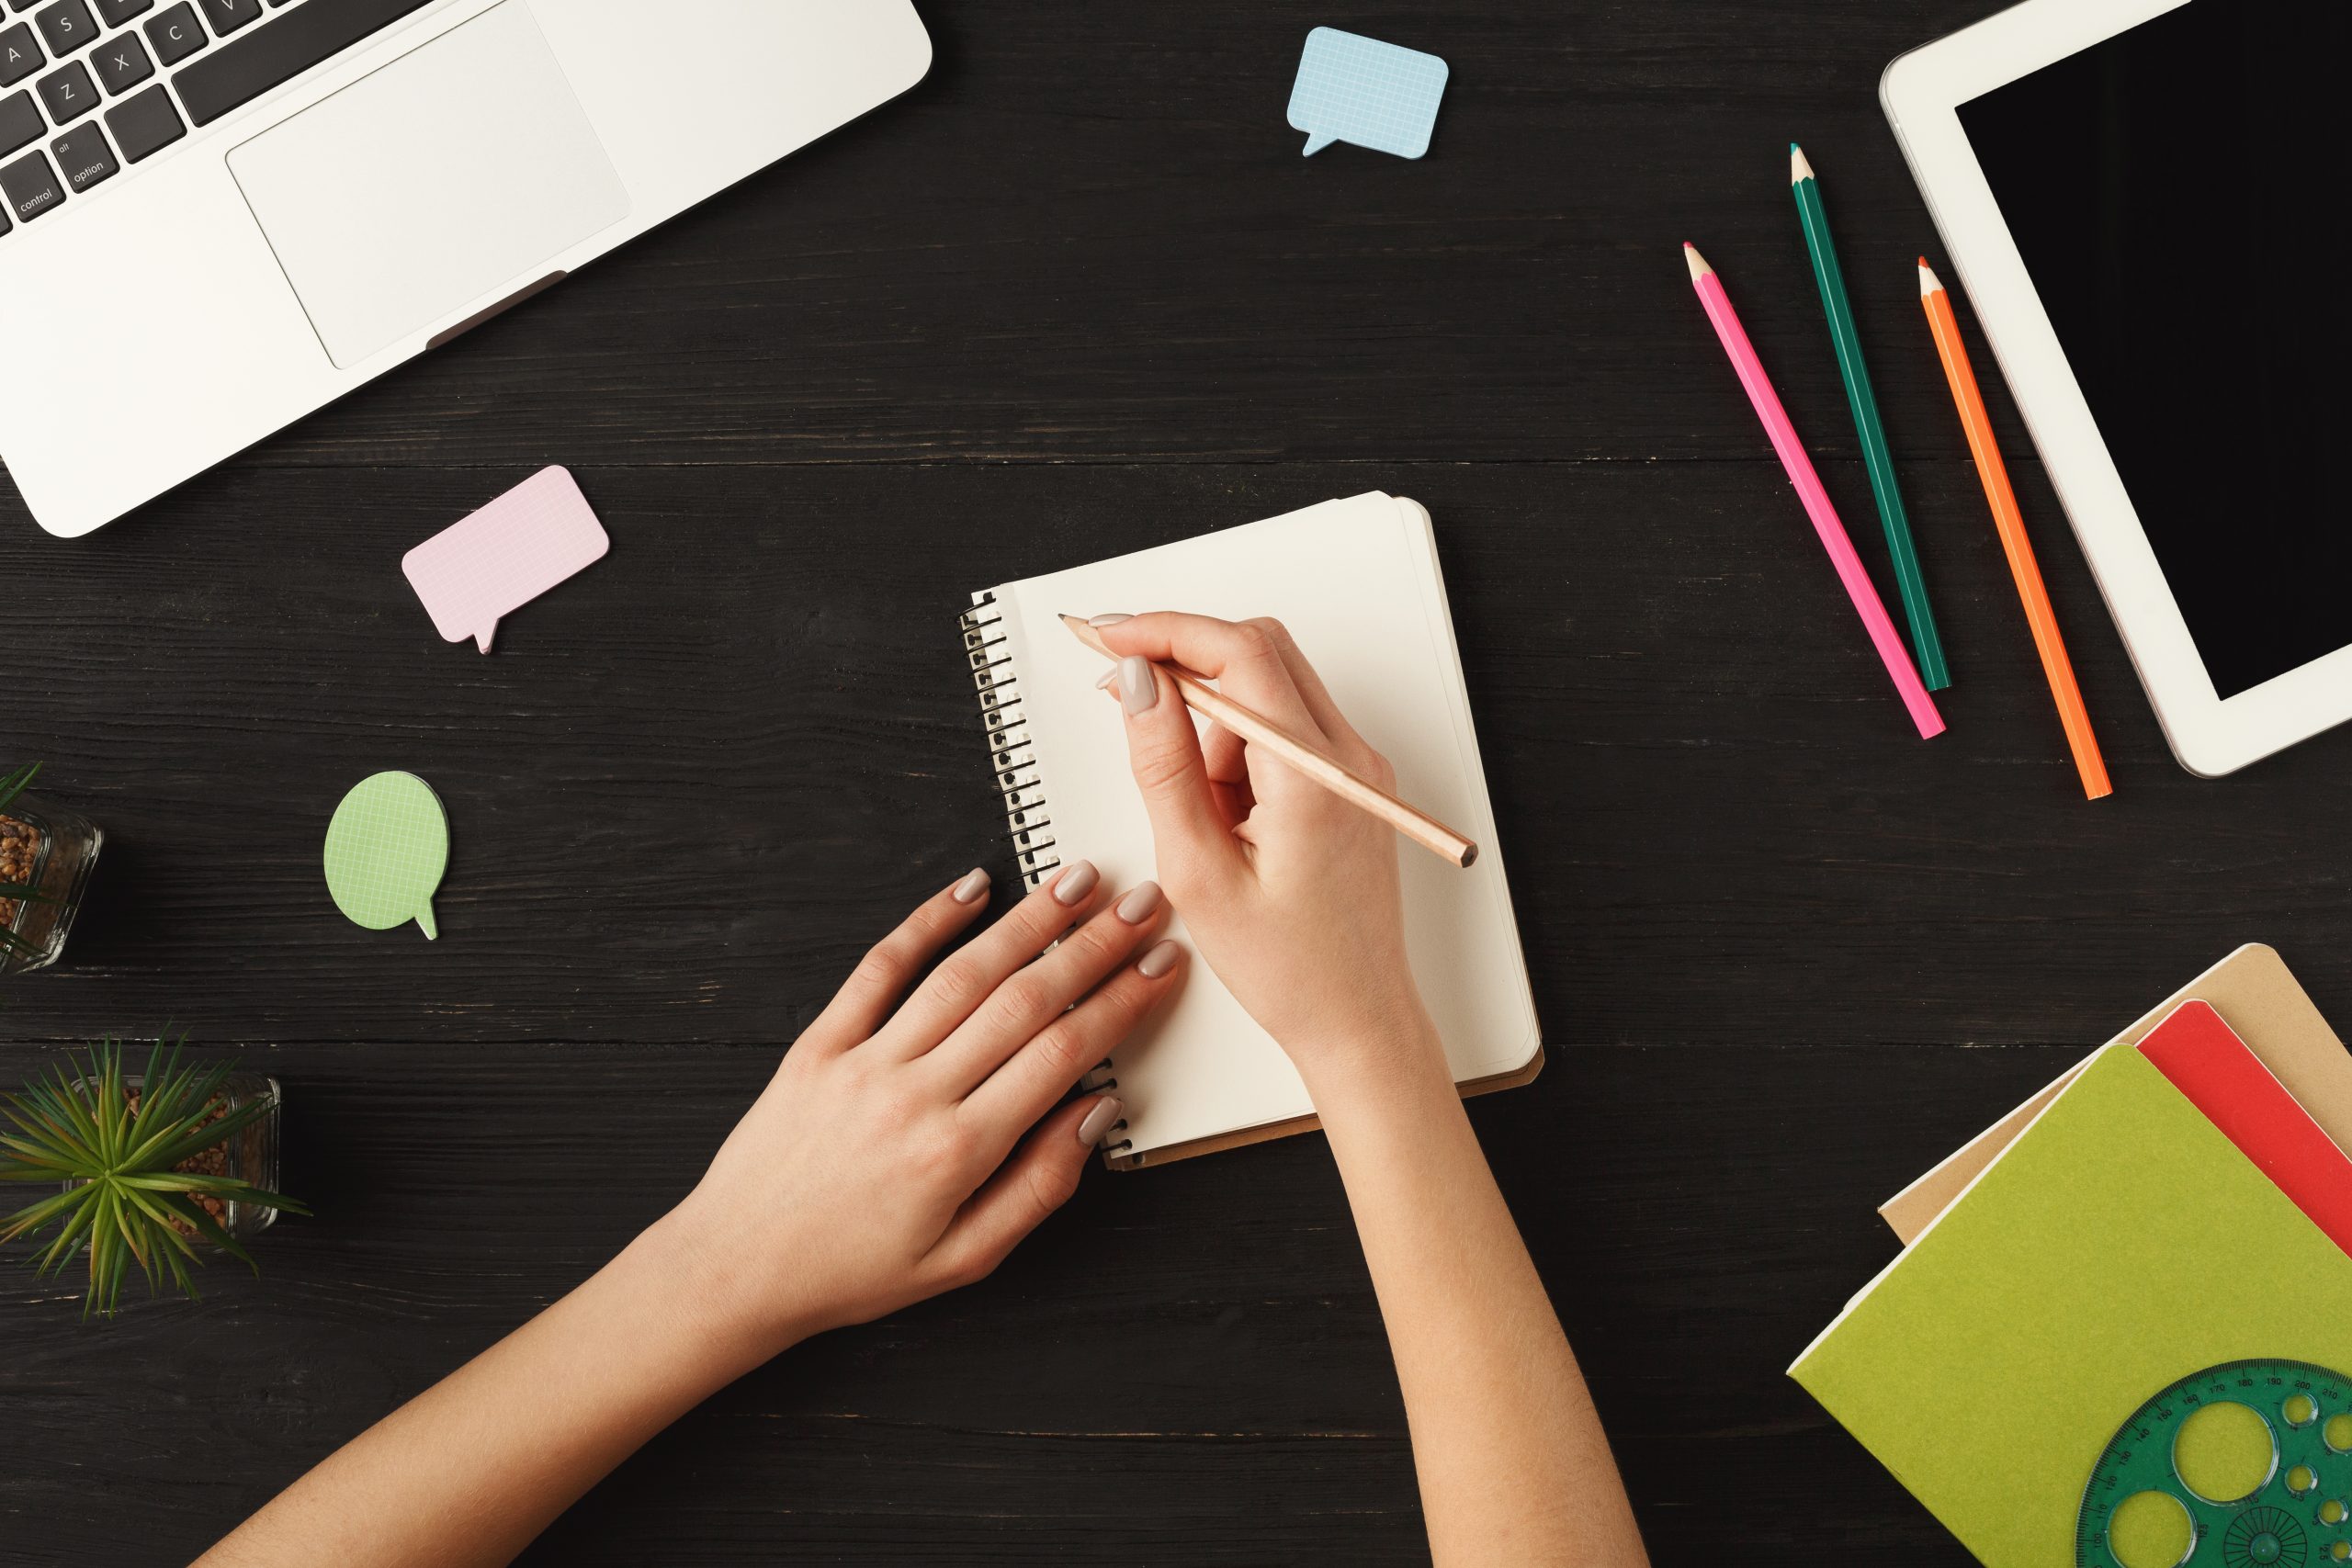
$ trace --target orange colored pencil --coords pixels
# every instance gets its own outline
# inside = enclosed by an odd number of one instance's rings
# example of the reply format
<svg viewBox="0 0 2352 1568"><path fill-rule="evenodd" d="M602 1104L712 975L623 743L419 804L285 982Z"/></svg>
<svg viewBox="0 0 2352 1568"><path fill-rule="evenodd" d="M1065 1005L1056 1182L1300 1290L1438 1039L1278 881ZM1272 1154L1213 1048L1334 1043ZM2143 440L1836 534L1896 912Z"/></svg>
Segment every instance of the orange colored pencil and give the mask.
<svg viewBox="0 0 2352 1568"><path fill-rule="evenodd" d="M1917 264L1923 305L1958 411L2087 799L2110 795L2112 787L1970 362L1947 292L1923 256Z"/></svg>

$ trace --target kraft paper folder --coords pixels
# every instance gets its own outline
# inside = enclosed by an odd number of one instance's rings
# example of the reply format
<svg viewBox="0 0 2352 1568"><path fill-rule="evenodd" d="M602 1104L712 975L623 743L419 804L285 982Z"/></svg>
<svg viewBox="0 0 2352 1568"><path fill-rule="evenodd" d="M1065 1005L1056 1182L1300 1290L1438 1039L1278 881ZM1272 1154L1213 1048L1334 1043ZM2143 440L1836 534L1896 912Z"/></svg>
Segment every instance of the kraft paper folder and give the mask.
<svg viewBox="0 0 2352 1568"><path fill-rule="evenodd" d="M2114 1044L2135 1046L2182 1003L2194 999L2208 1003L2267 1067L2339 1148L2352 1150L2352 1056L2272 947L2248 943L2184 987L2115 1038ZM2054 1100L2087 1064L2078 1064L1882 1205L1879 1212L1902 1241L1909 1245Z"/></svg>

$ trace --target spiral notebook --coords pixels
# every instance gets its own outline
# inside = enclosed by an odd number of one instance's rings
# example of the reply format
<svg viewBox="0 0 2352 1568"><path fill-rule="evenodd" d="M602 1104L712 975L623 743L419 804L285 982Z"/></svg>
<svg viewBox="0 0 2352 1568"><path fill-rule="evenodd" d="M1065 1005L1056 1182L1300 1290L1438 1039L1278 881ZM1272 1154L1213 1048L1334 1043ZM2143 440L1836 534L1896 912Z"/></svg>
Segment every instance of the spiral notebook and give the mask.
<svg viewBox="0 0 2352 1568"><path fill-rule="evenodd" d="M1541 1040L1428 513L1419 503L1375 492L980 592L963 619L965 640L1023 878L1032 888L1068 859L1091 859L1114 887L1154 876L1153 835L1131 775L1119 707L1093 685L1105 664L1058 624L1057 615L1173 608L1234 619L1272 615L1288 626L1358 729L1396 766L1399 795L1457 828L1482 846L1475 865L1460 870L1399 840L1408 935L1417 981L1444 1038L1453 1076L1464 1094L1521 1085L1541 1070ZM1204 964L1196 964L1174 1005L1089 1077L1089 1088L1116 1088L1126 1117L1105 1143L1105 1163L1127 1170L1314 1128L1308 1095L1285 1055Z"/></svg>

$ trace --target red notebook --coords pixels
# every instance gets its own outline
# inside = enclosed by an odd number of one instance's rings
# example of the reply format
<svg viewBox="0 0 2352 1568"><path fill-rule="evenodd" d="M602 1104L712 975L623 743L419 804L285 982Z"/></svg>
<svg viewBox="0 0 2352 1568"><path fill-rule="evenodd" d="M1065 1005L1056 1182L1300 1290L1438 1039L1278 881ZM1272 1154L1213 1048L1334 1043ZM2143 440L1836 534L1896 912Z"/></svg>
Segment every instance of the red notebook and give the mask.
<svg viewBox="0 0 2352 1568"><path fill-rule="evenodd" d="M2181 1005L2138 1044L2138 1050L2340 1248L2352 1255L2352 1163L2211 1006L2194 999Z"/></svg>

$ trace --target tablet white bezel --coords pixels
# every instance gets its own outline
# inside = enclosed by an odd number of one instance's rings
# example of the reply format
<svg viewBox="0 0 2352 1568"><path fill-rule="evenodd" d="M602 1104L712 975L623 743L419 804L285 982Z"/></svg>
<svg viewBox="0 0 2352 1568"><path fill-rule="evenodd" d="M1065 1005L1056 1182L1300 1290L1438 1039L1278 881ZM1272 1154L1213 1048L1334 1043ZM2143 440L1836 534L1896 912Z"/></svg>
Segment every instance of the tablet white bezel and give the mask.
<svg viewBox="0 0 2352 1568"><path fill-rule="evenodd" d="M2025 0L2004 12L1896 59L1882 76L1881 99L1952 262L2045 464L2177 758L2191 772L2209 777L2229 773L2352 717L2352 648L2341 649L2226 700L2220 699L1956 113L1958 106L2185 4L2189 0Z"/></svg>

